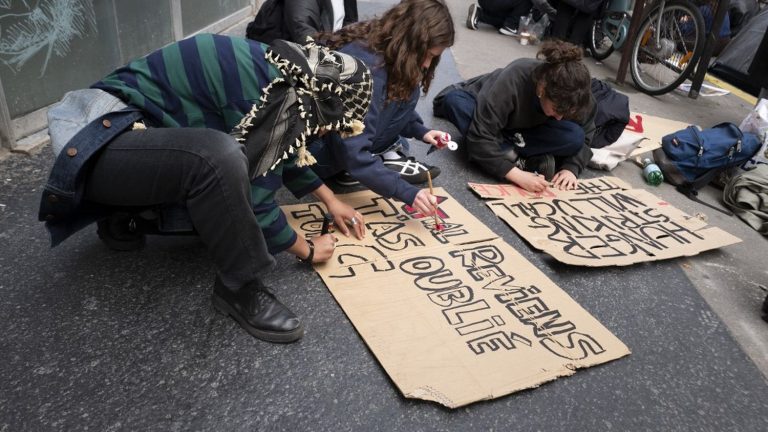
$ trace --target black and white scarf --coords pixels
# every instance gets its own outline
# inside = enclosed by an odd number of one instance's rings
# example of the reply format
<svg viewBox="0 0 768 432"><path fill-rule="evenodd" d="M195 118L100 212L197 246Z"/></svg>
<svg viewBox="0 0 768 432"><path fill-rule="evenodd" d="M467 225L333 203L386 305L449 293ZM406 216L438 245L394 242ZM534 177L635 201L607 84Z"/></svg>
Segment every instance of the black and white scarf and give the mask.
<svg viewBox="0 0 768 432"><path fill-rule="evenodd" d="M232 131L232 135L245 145L250 167L250 178L265 174L273 169L283 160L298 151L297 166L306 166L317 162L306 148L307 140L316 135L322 130L339 133L343 137L353 136L362 132L364 119L372 96L372 83L370 71L361 61L349 55L330 50L311 41L304 46L276 39L266 51L265 59L280 71L281 76L276 78L264 89L260 100Z"/></svg>

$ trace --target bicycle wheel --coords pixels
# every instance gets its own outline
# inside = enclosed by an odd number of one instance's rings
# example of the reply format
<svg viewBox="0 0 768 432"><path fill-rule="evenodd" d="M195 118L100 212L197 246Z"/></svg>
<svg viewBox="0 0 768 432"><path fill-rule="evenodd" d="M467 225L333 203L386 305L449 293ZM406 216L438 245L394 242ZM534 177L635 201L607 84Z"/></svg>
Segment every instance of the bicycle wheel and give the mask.
<svg viewBox="0 0 768 432"><path fill-rule="evenodd" d="M612 54L614 50L612 39L605 34L604 20L606 17L605 13L595 20L591 29L588 48L593 58L599 61L604 60Z"/></svg>
<svg viewBox="0 0 768 432"><path fill-rule="evenodd" d="M676 0L667 3L663 11L658 7L652 10L643 20L631 52L630 65L632 77L639 90L650 95L658 95L666 93L676 88L692 73L703 49L705 28L703 19L699 9L689 2Z"/></svg>

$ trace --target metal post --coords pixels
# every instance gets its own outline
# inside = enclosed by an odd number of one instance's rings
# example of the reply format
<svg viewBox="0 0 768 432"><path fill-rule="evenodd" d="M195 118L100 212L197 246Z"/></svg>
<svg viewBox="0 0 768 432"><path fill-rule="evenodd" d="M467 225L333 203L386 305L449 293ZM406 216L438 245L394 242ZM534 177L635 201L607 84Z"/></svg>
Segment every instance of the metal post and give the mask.
<svg viewBox="0 0 768 432"><path fill-rule="evenodd" d="M3 89L2 81L0 79L0 148L5 148L9 150L15 146L15 139L13 130L12 121Z"/></svg>
<svg viewBox="0 0 768 432"><path fill-rule="evenodd" d="M182 17L181 0L171 0L170 4L171 6L171 19L173 34L173 41L179 41L184 39L184 35Z"/></svg>
<svg viewBox="0 0 768 432"><path fill-rule="evenodd" d="M696 99L699 95L708 66L718 40L721 27L730 2L723 0L719 0L718 5L713 19L711 31L705 35L705 42L704 49L697 63L695 72L691 79L692 83L688 96L690 98Z"/></svg>

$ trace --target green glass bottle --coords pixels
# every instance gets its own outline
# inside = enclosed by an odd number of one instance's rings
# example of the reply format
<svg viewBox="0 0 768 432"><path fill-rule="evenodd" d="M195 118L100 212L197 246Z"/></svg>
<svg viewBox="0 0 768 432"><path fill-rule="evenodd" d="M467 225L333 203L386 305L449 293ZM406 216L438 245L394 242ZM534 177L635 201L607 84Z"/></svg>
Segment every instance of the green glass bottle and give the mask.
<svg viewBox="0 0 768 432"><path fill-rule="evenodd" d="M653 160L649 158L645 158L643 161L643 175L647 183L653 186L657 186L661 184L664 180L662 172L657 164L655 164Z"/></svg>

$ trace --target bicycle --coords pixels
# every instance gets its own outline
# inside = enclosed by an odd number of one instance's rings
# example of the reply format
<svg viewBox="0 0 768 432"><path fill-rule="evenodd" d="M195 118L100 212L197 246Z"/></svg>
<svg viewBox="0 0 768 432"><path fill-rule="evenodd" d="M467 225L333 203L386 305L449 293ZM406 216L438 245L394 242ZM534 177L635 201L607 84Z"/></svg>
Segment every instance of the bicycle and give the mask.
<svg viewBox="0 0 768 432"><path fill-rule="evenodd" d="M605 2L601 15L595 19L591 30L587 48L589 49L592 57L599 61L603 60L608 57L616 50L620 50L627 37L631 16L630 12L631 0L614 0Z"/></svg>
<svg viewBox="0 0 768 432"><path fill-rule="evenodd" d="M689 0L658 0L652 2L649 9L641 21L637 37L630 52L630 68L633 81L639 90L650 95L658 95L666 93L676 88L689 77L695 68L704 46L705 30L704 20L698 7ZM602 15L594 23L589 44L589 48L594 57L599 60L606 58L616 49L620 48L626 40L629 28L629 0L611 0L606 6Z"/></svg>

